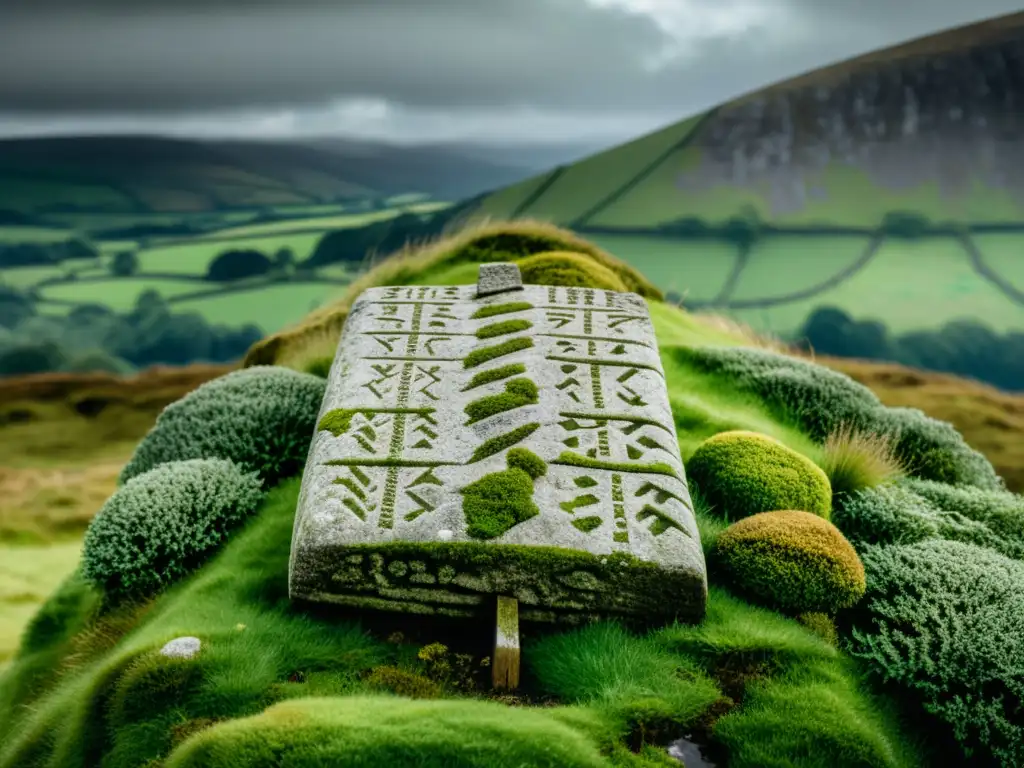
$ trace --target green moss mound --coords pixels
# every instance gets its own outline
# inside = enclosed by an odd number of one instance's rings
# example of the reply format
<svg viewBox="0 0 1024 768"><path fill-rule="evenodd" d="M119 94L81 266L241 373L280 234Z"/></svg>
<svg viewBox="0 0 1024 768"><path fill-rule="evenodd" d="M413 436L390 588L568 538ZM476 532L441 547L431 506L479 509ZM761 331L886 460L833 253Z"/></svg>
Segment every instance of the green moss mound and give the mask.
<svg viewBox="0 0 1024 768"><path fill-rule="evenodd" d="M178 580L201 565L256 508L262 496L260 479L254 474L246 473L228 460L195 459L186 461L166 463L131 479L111 496L91 522L85 536L82 563L82 575L103 587L107 594L119 597L150 595Z"/></svg>
<svg viewBox="0 0 1024 768"><path fill-rule="evenodd" d="M541 711L519 710L492 703L455 701L414 701L390 697L355 696L351 697L305 699L278 704L257 716L214 726L185 742L169 757L165 768L253 768L285 764L299 768L319 766L415 766L445 768L488 768L518 765L557 768L597 768L615 765L599 750L599 738L563 723L558 716Z"/></svg>
<svg viewBox="0 0 1024 768"><path fill-rule="evenodd" d="M907 545L872 547L862 556L868 578L865 599L846 618L852 640L851 650L877 677L901 688L907 700L921 707L941 722L940 730L951 731L969 758L1008 768L1024 764L1024 718L1020 717L1024 694L1024 564L973 544L932 539Z"/></svg>
<svg viewBox="0 0 1024 768"><path fill-rule="evenodd" d="M696 486L704 502L712 507L719 516L731 521L768 511L781 510L802 510L828 518L831 508L831 490L827 476L810 460L768 436L748 431L737 430L718 434L701 443L686 465L688 479Z"/></svg>
<svg viewBox="0 0 1024 768"><path fill-rule="evenodd" d="M612 270L584 255L561 251L552 251L535 255L521 260L519 264L524 284L547 285L601 289L623 292L627 291L627 287L621 278Z"/></svg>
<svg viewBox="0 0 1024 768"><path fill-rule="evenodd" d="M781 420L794 423L820 444L830 435L845 428L865 433L895 436L895 456L910 476L951 485L970 485L984 490L1004 491L1005 484L982 454L968 446L952 425L933 419L916 409L884 407L873 392L845 375L806 361L760 349L736 347L674 348L669 354L678 362L699 372L715 375L729 388L754 395L771 408Z"/></svg>
<svg viewBox="0 0 1024 768"><path fill-rule="evenodd" d="M285 368L258 366L232 372L204 384L163 410L154 426L139 444L120 476L121 484L163 463L192 459L215 458L230 460L250 471L257 472L268 487L300 471L304 464L326 386L323 378Z"/></svg>
<svg viewBox="0 0 1024 768"><path fill-rule="evenodd" d="M717 538L713 554L714 569L742 593L791 614L818 612L832 613L852 606L863 596L865 589L865 571L856 551L833 524L816 515L801 511L774 511L757 514L734 523Z"/></svg>

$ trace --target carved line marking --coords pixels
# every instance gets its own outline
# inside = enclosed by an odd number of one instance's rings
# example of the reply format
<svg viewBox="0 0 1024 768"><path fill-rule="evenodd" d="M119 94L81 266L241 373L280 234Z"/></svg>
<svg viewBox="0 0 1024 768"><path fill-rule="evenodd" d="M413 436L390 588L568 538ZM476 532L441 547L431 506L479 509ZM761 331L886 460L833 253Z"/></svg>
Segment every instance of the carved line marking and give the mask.
<svg viewBox="0 0 1024 768"><path fill-rule="evenodd" d="M646 342L640 340L609 337L591 337L579 335L552 333L542 333L537 335L545 337L585 340L591 340L601 342L612 342L618 344L628 344L640 346L653 349L654 347ZM383 335L388 335L393 332L382 332Z"/></svg>
<svg viewBox="0 0 1024 768"><path fill-rule="evenodd" d="M366 360L395 361L424 362L462 362L462 358L421 357L409 356L392 357L382 356L370 356L361 359Z"/></svg>
<svg viewBox="0 0 1024 768"><path fill-rule="evenodd" d="M566 313L593 312L612 313L622 317L637 320L647 320L647 315L628 315L620 307L612 307L608 308L596 307L584 308L563 304L551 304L549 305L540 305L534 308L553 310L559 310Z"/></svg>
<svg viewBox="0 0 1024 768"><path fill-rule="evenodd" d="M557 356L547 356L547 360L579 364L636 368L650 370L663 376L663 373L654 366L642 363L613 361L601 359L579 358L555 355ZM381 359L396 359L394 358L378 358ZM370 359L379 359L377 358L367 358Z"/></svg>
<svg viewBox="0 0 1024 768"><path fill-rule="evenodd" d="M627 414L621 414L603 413L597 414L581 412L560 412L559 416L570 419L584 419L602 421L623 421L638 425L628 431L622 430L627 434L642 426L648 425L662 429L670 434L675 435L675 430L655 420Z"/></svg>
<svg viewBox="0 0 1024 768"><path fill-rule="evenodd" d="M417 305L422 306L426 305L435 306L443 306L450 307L455 306L456 302L430 301L426 301L372 300L367 300L366 303L372 305L380 305L384 304L391 305Z"/></svg>
<svg viewBox="0 0 1024 768"><path fill-rule="evenodd" d="M612 475L612 497L614 513L615 526L616 528L613 534L613 540L618 543L629 543L628 525L625 512L624 497L622 485L622 476L616 473Z"/></svg>

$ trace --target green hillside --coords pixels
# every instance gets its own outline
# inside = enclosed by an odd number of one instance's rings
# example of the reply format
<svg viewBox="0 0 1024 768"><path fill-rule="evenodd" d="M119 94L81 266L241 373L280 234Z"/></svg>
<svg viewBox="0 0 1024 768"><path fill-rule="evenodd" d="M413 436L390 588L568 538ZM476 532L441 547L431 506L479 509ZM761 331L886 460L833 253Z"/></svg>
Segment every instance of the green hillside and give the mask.
<svg viewBox="0 0 1024 768"><path fill-rule="evenodd" d="M481 204L480 213L500 220L529 217L569 227L641 269L691 307L714 307L765 331L793 335L816 306L837 306L856 318L881 320L893 334L936 329L947 321L969 317L1000 333L1024 330L1024 261L1018 257L1024 238L1024 184L1005 169L1017 166L1013 149L1024 137L1024 117L1009 105L1022 95L1014 51L1024 37L1024 15L1016 14L925 38L822 69L743 97L629 143L495 192Z"/></svg>
<svg viewBox="0 0 1024 768"><path fill-rule="evenodd" d="M474 768L527 765L566 768L618 768L680 765L728 768L909 768L950 762L1009 768L1024 759L1024 735L1019 714L1024 581L1024 498L1007 492L989 463L951 427L912 410L884 407L870 391L842 375L786 354L744 346L749 340L663 302L648 279L567 231L522 226L469 231L374 269L341 301L261 343L249 362L276 363L216 379L175 404L177 415L145 436L119 488L92 522L77 566L27 625L20 649L0 675L0 768L122 766L136 768L417 765ZM602 621L576 626L522 625L523 676L516 691L495 690L489 680L494 623L300 605L288 598L288 559L302 465L318 418L326 368L347 310L367 286L472 281L470 266L489 260L516 260L535 283L581 287L614 280L647 296L709 576L707 613L694 624ZM173 658L160 653L166 642L197 637L199 651ZM378 575L386 581L410 571L390 566ZM428 556L435 541L408 545ZM778 505L809 503L816 514ZM774 460L787 468L768 483Z"/></svg>

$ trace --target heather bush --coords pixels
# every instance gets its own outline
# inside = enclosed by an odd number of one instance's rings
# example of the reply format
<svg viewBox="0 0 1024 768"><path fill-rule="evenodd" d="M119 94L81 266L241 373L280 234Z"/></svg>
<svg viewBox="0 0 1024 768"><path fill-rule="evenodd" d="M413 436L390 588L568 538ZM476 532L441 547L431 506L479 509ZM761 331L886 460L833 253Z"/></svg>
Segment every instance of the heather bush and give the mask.
<svg viewBox="0 0 1024 768"><path fill-rule="evenodd" d="M216 458L230 460L250 471L257 472L267 487L301 471L316 427L316 421L326 385L325 379L281 367L257 366L233 372L204 384L164 410L122 471L120 481L124 482L163 463L198 458Z"/></svg>
<svg viewBox="0 0 1024 768"><path fill-rule="evenodd" d="M155 593L199 567L256 508L262 497L260 480L255 473L247 473L232 462L220 459L194 459L186 461L165 463L128 481L111 496L92 521L85 535L82 562L82 575L115 596L137 596Z"/></svg>
<svg viewBox="0 0 1024 768"><path fill-rule="evenodd" d="M739 347L680 347L664 352L704 372L727 376L731 385L758 396L782 418L795 422L816 441L824 442L830 434L843 427L866 433L892 435L895 442L894 455L911 476L957 485L970 485L987 490L997 491L1006 488L992 466L983 455L969 447L952 425L933 419L916 409L886 408L870 390L845 375L797 358L760 349Z"/></svg>
<svg viewBox="0 0 1024 768"><path fill-rule="evenodd" d="M873 544L908 544L935 538L974 544L991 549L1009 557L1024 559L1024 497L1006 492L985 491L967 486L956 487L925 480L904 480L895 485L866 489L840 500L833 512L833 520L859 551Z"/></svg>
<svg viewBox="0 0 1024 768"><path fill-rule="evenodd" d="M730 431L717 434L701 443L686 465L687 477L699 492L702 499L716 515L731 521L763 512L790 509L803 510L827 517L830 511L831 493L828 478L813 462L774 439L759 433L743 431Z"/></svg>
<svg viewBox="0 0 1024 768"><path fill-rule="evenodd" d="M819 516L804 511L772 511L753 515L731 525L717 538L712 557L712 565L726 581L742 594L768 606L792 614L815 612L831 613L854 605L863 595L865 587L864 568L855 550L834 525Z"/></svg>
<svg viewBox="0 0 1024 768"><path fill-rule="evenodd" d="M907 545L872 547L862 556L867 575L867 592L859 605L841 617L849 624L849 649L881 679L902 689L909 699L940 720L972 758L990 760L1008 768L1024 763L1024 564L973 544L932 539Z"/></svg>

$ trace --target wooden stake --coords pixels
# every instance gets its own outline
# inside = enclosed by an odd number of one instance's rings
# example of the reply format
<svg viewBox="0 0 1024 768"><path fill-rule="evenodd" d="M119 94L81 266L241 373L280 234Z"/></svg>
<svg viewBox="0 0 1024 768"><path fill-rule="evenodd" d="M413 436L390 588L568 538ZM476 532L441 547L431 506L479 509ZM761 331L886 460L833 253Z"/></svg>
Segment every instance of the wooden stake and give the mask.
<svg viewBox="0 0 1024 768"><path fill-rule="evenodd" d="M514 690L519 686L520 666L520 652L518 618L518 601L514 598L499 596L497 600L496 633L495 647L492 659L492 681L496 689Z"/></svg>

